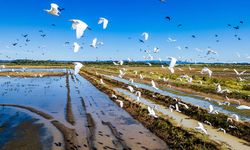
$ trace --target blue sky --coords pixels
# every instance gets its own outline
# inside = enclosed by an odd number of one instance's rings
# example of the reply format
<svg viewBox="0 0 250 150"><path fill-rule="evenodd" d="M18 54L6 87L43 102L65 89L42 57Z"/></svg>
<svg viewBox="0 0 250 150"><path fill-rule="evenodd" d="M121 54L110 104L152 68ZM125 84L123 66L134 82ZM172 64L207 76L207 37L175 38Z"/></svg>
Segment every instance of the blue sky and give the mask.
<svg viewBox="0 0 250 150"><path fill-rule="evenodd" d="M250 10L249 12L250 1L244 0L169 0L165 3L162 3L157 0L52 0L42 0L38 1L30 0L10 0L8 1L0 0L0 59L26 59L81 60L105 60L112 59L117 60L130 58L136 60L143 60L144 53L139 49L152 49L155 47L160 47L160 52L154 55L156 59L160 58L166 60L168 56L172 56L182 60L187 59L194 61L215 62L250 62L246 57L250 56L250 18ZM78 41L75 37L75 33L71 28L71 24L68 19L80 19L87 23L92 29L92 31L86 31L85 36ZM50 3L56 3L61 7L66 8L59 17L51 16L42 10L50 8ZM110 22L107 29L103 30L101 26L97 24L99 17L106 17ZM95 37L96 37L105 44L97 49L90 48L91 41ZM144 44L137 42L142 32L148 32L150 36L148 41ZM210 55L215 59L199 58L207 55L206 54L208 46L219 53L216 55ZM72 46L73 42L81 43L83 48L77 53L73 53ZM30 41L27 46L24 46L25 40L20 34L29 34ZM227 27L228 22L234 26L240 25L239 31ZM47 37L43 38L40 35L39 30L43 30ZM176 42L167 42L168 37L178 40ZM171 16L171 22L166 21L165 16ZM64 46L64 41L70 41L70 46ZM242 40L238 40L234 36L236 33ZM183 50L178 50L176 46L181 46ZM184 25L178 29L177 24ZM196 35L197 38L192 38L191 35ZM17 41L17 46L11 46ZM51 24L56 24L56 27L52 27ZM218 34L218 39L213 35ZM240 24L239 21L244 21L244 23ZM194 50L198 48L201 52ZM240 54L240 58L235 54ZM219 44L215 41L220 40ZM184 47L190 47L186 50ZM38 48L39 46L45 48Z"/></svg>

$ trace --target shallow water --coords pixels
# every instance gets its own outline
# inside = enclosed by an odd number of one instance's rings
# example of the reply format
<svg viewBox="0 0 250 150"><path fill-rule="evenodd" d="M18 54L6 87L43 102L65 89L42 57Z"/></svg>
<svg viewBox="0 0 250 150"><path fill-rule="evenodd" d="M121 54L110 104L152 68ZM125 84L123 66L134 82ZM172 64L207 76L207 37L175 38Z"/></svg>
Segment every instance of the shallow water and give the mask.
<svg viewBox="0 0 250 150"><path fill-rule="evenodd" d="M125 111L117 105L105 94L100 91L87 80L78 75L70 75L69 78L70 90L70 94L73 114L75 119L75 124L73 125L69 124L66 120L67 89L66 86L66 76L58 77L29 78L11 77L12 78L4 77L0 77L0 104L14 104L33 107L34 108L49 114L62 123L67 127L76 129L78 135L76 140L80 141L79 145L83 146L87 143L87 139L90 134L93 134L94 138L93 142L96 148L101 149L105 147L109 147L121 149L122 145L117 138L112 132L109 126L102 123L105 122L110 122L112 125L129 147L139 149L144 146L150 149L166 149L166 144L160 139L145 128ZM91 114L95 124L94 131L90 131L87 122L87 113ZM28 69L26 71L47 71L51 69ZM86 107L83 108L82 101L83 100ZM50 123L46 124L50 126ZM61 141L60 139L56 141Z"/></svg>
<svg viewBox="0 0 250 150"><path fill-rule="evenodd" d="M2 68L1 67L0 72L11 72L9 71L14 72L66 72L66 69L51 68L50 69L36 68L27 68L29 69L23 68L25 69L19 68Z"/></svg>
<svg viewBox="0 0 250 150"><path fill-rule="evenodd" d="M21 111L17 109L13 108L5 107L0 107L0 149L1 149L6 146L4 145L6 144L12 140L15 139L23 138L18 135L17 136L17 132L21 132L20 131L19 127L22 123L31 121L33 125L34 124L39 123L39 119L35 118L29 114ZM52 144L51 141L51 133L44 127L40 127L35 133L37 132L39 135L40 142L43 143L42 146L44 150L50 149L49 146L50 148ZM25 136L26 135L25 132L21 134Z"/></svg>
<svg viewBox="0 0 250 150"><path fill-rule="evenodd" d="M221 106L217 104L215 99L212 99L212 101L208 101L204 99L205 98L197 95L188 94L183 92L175 91L171 89L157 90L150 86L145 84L136 83L132 84L135 85L139 88L143 88L151 91L160 93L160 94L178 98L182 99L184 102L199 106L206 109L209 109L209 105L213 105L215 110L221 112L230 116L233 114L237 114L241 120L246 121L250 121L250 116L244 115L244 113L240 113L232 111L227 110L222 106ZM128 84L130 83L128 80L124 79L118 77L110 76L105 75L105 76L115 80L120 81L124 83ZM231 104L230 107L235 107L238 105L235 105Z"/></svg>

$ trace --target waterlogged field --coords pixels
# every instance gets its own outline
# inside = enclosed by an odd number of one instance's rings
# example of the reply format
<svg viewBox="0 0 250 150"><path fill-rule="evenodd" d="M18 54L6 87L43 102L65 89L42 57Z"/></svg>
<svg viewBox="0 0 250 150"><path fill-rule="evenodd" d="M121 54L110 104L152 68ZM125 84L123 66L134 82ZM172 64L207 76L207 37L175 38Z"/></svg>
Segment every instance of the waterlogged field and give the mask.
<svg viewBox="0 0 250 150"><path fill-rule="evenodd" d="M45 67L45 68L14 67L2 69L0 79L0 139L1 137L0 149L14 149L18 147L25 149L120 149L228 149L248 149L250 140L250 114L249 110L240 110L235 108L241 104L232 102L228 105L220 104L226 101L224 96L215 93L198 91L189 87L190 83L183 82L181 87L176 86L178 75L187 74L191 76L191 72L178 72L175 78L166 71L158 67L152 67L149 71L146 66L135 67L126 65L122 66L127 70L124 78L118 77L120 68L116 66L112 67L105 65L86 65L76 76L71 69ZM232 75L225 77L211 77L215 80L229 81L237 83L239 82ZM208 134L205 134L195 129L199 121L203 123L204 127ZM244 77L245 81L238 83L239 87L248 84L248 74L247 71ZM154 108L157 118L149 115L148 107ZM128 90L128 86L133 87L135 91L140 91L142 95L138 98L137 94ZM214 114L208 113L210 104L220 114ZM144 75L144 80L139 79L134 73L135 70ZM155 80L159 89L152 88L150 81ZM230 99L238 100L242 103L248 105L247 99L240 99L232 98ZM227 121L233 115L239 116L239 121L234 120ZM206 76L196 73L197 78L201 80ZM246 93L249 91L238 88L239 93ZM168 82L161 81L162 77L169 78ZM197 72L202 67L192 66ZM204 81L204 87L209 85L208 81ZM180 105L177 112L176 104ZM185 66L179 67L184 70ZM133 77L134 83L130 82ZM228 86L222 84L223 88ZM186 104L188 108L181 104Z"/></svg>

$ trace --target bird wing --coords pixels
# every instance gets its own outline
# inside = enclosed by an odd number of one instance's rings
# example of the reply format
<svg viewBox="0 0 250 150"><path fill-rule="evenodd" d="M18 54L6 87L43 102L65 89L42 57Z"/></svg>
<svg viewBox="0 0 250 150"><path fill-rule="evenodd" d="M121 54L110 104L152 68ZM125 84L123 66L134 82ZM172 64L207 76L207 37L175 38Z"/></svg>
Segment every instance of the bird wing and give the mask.
<svg viewBox="0 0 250 150"><path fill-rule="evenodd" d="M169 67L172 68L175 66L177 59L173 57L170 57L171 61Z"/></svg>
<svg viewBox="0 0 250 150"><path fill-rule="evenodd" d="M77 39L81 38L81 36L85 33L83 32L87 29L88 25L85 23L79 20L75 27L77 28L75 28L76 30L76 35Z"/></svg>
<svg viewBox="0 0 250 150"><path fill-rule="evenodd" d="M235 69L234 68L234 72L238 75L239 75L238 71Z"/></svg>

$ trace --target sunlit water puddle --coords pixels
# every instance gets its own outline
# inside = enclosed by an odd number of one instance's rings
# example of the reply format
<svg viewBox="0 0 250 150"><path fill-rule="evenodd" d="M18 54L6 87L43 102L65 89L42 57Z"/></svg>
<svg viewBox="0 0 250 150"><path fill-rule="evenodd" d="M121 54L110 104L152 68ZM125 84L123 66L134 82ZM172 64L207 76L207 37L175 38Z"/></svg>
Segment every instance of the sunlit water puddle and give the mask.
<svg viewBox="0 0 250 150"><path fill-rule="evenodd" d="M243 110L240 114L240 110L236 112L235 111L231 111L224 109L226 108L222 106L217 104L216 100L213 100L213 99L210 101L205 100L204 97L199 96L185 93L183 92L175 91L166 89L162 90L161 89L157 90L150 86L145 84L135 83L132 84L136 86L139 88L141 88L155 92L157 92L163 95L169 96L172 97L179 98L183 101L187 103L201 107L207 109L209 108L209 105L213 105L215 110L216 110L222 113L226 114L230 116L233 114L237 114L241 120L250 122L250 116L249 116L243 113L245 112ZM126 84L130 84L130 82L128 80L117 77L105 75L103 75L114 80L116 80L122 82ZM235 107L238 105L234 105L232 104L228 107Z"/></svg>

